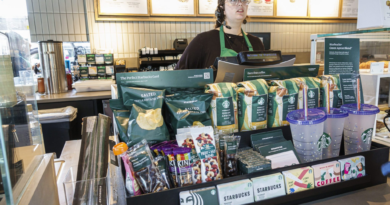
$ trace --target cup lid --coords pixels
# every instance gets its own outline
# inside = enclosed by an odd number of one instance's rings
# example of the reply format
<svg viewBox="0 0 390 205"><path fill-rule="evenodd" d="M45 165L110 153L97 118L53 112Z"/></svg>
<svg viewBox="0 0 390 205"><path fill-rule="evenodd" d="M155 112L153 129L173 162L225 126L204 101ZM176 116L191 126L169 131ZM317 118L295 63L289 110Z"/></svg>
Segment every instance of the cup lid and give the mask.
<svg viewBox="0 0 390 205"><path fill-rule="evenodd" d="M324 122L327 118L327 117L324 111L317 109L308 109L308 115L306 119L305 118L304 113L304 109L298 109L300 110L295 110L288 113L286 118L288 122L292 124L303 125L311 125L318 124Z"/></svg>
<svg viewBox="0 0 390 205"><path fill-rule="evenodd" d="M361 104L361 109L359 110L357 110L357 104L345 104L341 106L341 108L342 110L348 112L349 114L362 115L372 115L376 114L380 112L379 108L377 106L365 104Z"/></svg>
<svg viewBox="0 0 390 205"><path fill-rule="evenodd" d="M326 108L324 107L321 107L316 109L319 109L325 112L327 116L327 118L343 118L348 117L348 112L345 111L338 108L330 108L330 113L326 113Z"/></svg>

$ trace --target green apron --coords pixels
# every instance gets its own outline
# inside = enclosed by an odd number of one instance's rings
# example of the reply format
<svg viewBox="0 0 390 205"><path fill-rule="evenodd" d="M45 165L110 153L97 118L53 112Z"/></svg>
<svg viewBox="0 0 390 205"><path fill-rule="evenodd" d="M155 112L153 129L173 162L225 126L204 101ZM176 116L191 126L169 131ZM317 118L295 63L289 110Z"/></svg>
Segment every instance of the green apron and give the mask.
<svg viewBox="0 0 390 205"><path fill-rule="evenodd" d="M227 49L225 46L225 41L223 27L222 25L220 28L220 38L221 52L220 57L228 57L237 56L238 53L231 49ZM243 30L241 30L244 37L246 43L248 47L249 51L253 51L253 47L248 38Z"/></svg>

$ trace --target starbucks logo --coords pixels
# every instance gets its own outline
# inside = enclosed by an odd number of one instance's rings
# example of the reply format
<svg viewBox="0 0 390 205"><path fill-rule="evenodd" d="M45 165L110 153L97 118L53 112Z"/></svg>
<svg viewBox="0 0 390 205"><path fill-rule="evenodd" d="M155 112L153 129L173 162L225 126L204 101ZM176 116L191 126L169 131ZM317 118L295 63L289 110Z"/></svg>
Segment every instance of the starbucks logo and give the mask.
<svg viewBox="0 0 390 205"><path fill-rule="evenodd" d="M314 98L315 96L315 92L311 90L308 92L308 97L310 98Z"/></svg>
<svg viewBox="0 0 390 205"><path fill-rule="evenodd" d="M260 98L258 101L259 106L260 105L264 105L265 101L264 98Z"/></svg>
<svg viewBox="0 0 390 205"><path fill-rule="evenodd" d="M288 99L288 101L290 104L294 104L295 100L295 97L294 96L290 96Z"/></svg>
<svg viewBox="0 0 390 205"><path fill-rule="evenodd" d="M211 192L212 195L215 195L216 193L215 189L214 191L213 189Z"/></svg>
<svg viewBox="0 0 390 205"><path fill-rule="evenodd" d="M323 135L322 135L317 143L317 148L319 152L322 149L327 148L329 147L331 143L331 139L330 135L326 134L328 133L323 133Z"/></svg>
<svg viewBox="0 0 390 205"><path fill-rule="evenodd" d="M230 104L231 103L227 100L223 102L222 105L225 109L229 108Z"/></svg>
<svg viewBox="0 0 390 205"><path fill-rule="evenodd" d="M339 91L338 96L341 100L342 98L342 93L340 92Z"/></svg>
<svg viewBox="0 0 390 205"><path fill-rule="evenodd" d="M366 130L362 133L361 137L363 142L367 144L369 144L371 141L372 136L373 132L373 129L371 128Z"/></svg>

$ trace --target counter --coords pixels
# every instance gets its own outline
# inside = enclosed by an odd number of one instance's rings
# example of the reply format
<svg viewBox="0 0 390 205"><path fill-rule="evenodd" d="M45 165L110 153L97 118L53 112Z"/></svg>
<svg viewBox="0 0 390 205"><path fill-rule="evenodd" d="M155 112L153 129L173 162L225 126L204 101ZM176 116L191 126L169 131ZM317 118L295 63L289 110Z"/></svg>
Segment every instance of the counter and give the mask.
<svg viewBox="0 0 390 205"><path fill-rule="evenodd" d="M111 98L111 91L107 91L87 92L79 92L81 93L75 92L77 91L73 89L72 91L69 91L65 93L57 94L42 95L38 94L36 96L36 100L38 104L43 103L63 102L72 101L92 100L103 99L107 99ZM26 100L30 101L35 99L29 98Z"/></svg>

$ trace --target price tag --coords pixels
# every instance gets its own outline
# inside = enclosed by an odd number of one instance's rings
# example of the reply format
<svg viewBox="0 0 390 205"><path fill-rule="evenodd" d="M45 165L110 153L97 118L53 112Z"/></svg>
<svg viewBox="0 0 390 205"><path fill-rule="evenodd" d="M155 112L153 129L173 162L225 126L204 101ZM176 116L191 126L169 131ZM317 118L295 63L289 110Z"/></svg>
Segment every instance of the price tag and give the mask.
<svg viewBox="0 0 390 205"><path fill-rule="evenodd" d="M383 74L384 70L384 62L375 62L371 63L370 69L370 73L373 74Z"/></svg>

